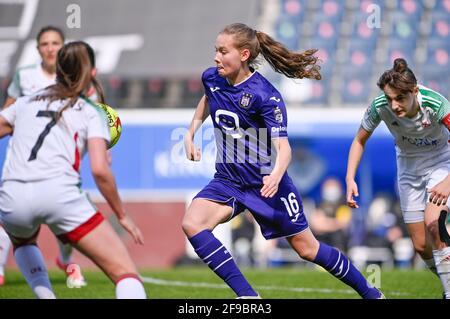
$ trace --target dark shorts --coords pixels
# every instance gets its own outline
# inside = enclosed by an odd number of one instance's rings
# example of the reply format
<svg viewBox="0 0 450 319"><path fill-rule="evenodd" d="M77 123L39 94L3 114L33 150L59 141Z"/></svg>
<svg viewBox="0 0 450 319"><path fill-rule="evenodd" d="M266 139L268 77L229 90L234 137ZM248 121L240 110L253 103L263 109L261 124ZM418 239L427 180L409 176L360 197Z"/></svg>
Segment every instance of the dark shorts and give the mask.
<svg viewBox="0 0 450 319"><path fill-rule="evenodd" d="M233 208L231 219L246 209L250 211L260 226L263 236L267 239L286 237L299 233L308 228L308 224L304 214L301 198L296 188L288 176L280 182L278 191L273 198L265 198L260 195L260 188L244 188L231 183L230 181L215 178L202 190L193 198L202 198L217 202L223 203Z"/></svg>

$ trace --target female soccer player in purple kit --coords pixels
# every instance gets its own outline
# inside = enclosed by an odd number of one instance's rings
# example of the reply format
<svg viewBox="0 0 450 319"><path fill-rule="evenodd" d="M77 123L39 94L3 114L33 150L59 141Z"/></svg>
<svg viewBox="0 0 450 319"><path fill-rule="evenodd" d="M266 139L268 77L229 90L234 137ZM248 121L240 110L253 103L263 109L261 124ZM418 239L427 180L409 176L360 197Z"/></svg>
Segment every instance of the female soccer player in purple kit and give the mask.
<svg viewBox="0 0 450 319"><path fill-rule="evenodd" d="M251 287L222 243L211 232L218 224L228 221L247 208L253 215L261 228L263 236L267 239L285 237L293 248L302 258L322 266L333 275L356 290L362 298L373 299L385 298L379 290L371 286L345 255L336 249L316 240L309 228L302 207L301 197L286 171L291 159L291 149L288 141L286 108L279 92L259 73L254 70L255 59L261 53L275 71L292 78L321 78L314 49L299 53L292 52L263 32L256 31L244 24L237 23L228 26L219 33L216 42L215 67L207 69L202 76L205 93L198 105L185 140L186 154L189 160L198 161L201 156L200 150L194 144L194 134L210 114L214 125L217 149L216 172L213 180L197 194L185 214L182 225L184 231L199 257L220 277L226 282L239 298L259 298L259 294Z"/></svg>

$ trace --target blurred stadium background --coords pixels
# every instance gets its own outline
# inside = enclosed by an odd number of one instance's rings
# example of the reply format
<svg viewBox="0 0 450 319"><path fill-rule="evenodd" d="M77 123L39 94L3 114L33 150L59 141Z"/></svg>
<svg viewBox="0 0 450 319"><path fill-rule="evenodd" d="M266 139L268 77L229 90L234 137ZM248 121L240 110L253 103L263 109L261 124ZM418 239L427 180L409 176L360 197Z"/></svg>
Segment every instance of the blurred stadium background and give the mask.
<svg viewBox="0 0 450 319"><path fill-rule="evenodd" d="M375 82L383 71L391 66L395 57L405 57L421 83L450 98L450 0L251 0L245 1L187 0L79 0L75 1L33 0L0 0L0 104L6 99L6 90L14 71L18 67L38 61L35 37L40 28L49 24L62 27L68 39L84 39L96 49L100 79L105 89L107 103L118 109L123 125L122 138L113 149L113 167L119 188L128 210L143 229L147 241L144 247L136 247L128 237L124 238L138 267L162 268L197 262L188 248L180 226L185 207L192 195L208 182L214 171L214 151L209 119L199 134L204 151L202 163L192 163L184 159L182 137L190 121L197 103L203 92L200 73L213 64L214 44L217 33L228 23L242 22L268 33L294 50L317 48L322 61L322 81L293 81L273 73L263 64L260 69L280 90L286 101L289 115L289 132L294 156L289 171L304 198L305 210L317 235L346 251L359 266L374 262L390 267L420 267L406 234L398 207L395 183L395 153L392 139L384 125L379 127L368 145L357 177L360 188L360 209L351 211L345 208L337 187L321 190L324 181L333 177L344 186L347 153L366 106L379 92ZM243 215L217 231L242 265L267 267L291 263L299 259L286 250L284 242L264 242L248 215ZM110 216L110 211L96 190L85 158L82 168L83 184L106 215ZM57 252L56 243L47 229L43 229L39 240L49 267L53 267ZM81 28L68 28L68 4L77 4L81 10ZM3 164L7 139L0 142L0 165ZM75 255L83 266L93 266L83 256ZM14 268L14 260L10 257L9 266Z"/></svg>

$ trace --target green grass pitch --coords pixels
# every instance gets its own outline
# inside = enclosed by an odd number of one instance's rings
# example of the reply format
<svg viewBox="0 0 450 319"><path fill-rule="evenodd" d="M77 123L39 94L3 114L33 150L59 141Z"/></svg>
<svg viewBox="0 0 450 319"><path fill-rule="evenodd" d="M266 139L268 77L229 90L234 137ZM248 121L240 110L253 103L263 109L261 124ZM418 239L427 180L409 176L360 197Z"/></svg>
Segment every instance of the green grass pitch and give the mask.
<svg viewBox="0 0 450 319"><path fill-rule="evenodd" d="M244 275L264 299L359 299L358 295L350 288L324 271L312 269L295 267L288 268L254 269L243 269ZM167 270L142 270L141 274L145 283L145 288L149 299L232 299L236 296L219 278L206 267L181 267ZM380 279L381 289L388 299L440 299L442 295L442 287L437 277L427 270L382 270ZM101 271L83 271L89 286L79 289L71 289L66 286L64 273L55 270L49 273L54 290L58 298L70 299L75 298L79 299L114 298L114 286ZM14 298L16 299L35 298L22 275L16 270L6 270L6 284L0 288L0 299Z"/></svg>

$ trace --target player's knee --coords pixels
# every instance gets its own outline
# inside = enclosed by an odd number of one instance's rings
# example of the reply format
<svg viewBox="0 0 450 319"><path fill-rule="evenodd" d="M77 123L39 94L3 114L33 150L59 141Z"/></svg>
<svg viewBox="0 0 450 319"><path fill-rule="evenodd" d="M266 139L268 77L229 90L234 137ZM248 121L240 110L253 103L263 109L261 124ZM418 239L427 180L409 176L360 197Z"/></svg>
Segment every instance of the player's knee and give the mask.
<svg viewBox="0 0 450 319"><path fill-rule="evenodd" d="M439 227L438 220L434 220L436 221L432 221L426 224L426 227L428 231L433 239L439 238Z"/></svg>
<svg viewBox="0 0 450 319"><path fill-rule="evenodd" d="M187 237L191 237L195 235L197 233L201 231L201 225L189 216L187 215L186 214L182 221L182 228Z"/></svg>
<svg viewBox="0 0 450 319"><path fill-rule="evenodd" d="M112 281L116 282L119 278L125 274L137 274L138 273L136 267L131 263L126 263L122 262L124 263L118 263L109 265L109 266L106 270L107 275L109 276Z"/></svg>
<svg viewBox="0 0 450 319"><path fill-rule="evenodd" d="M315 259L317 252L317 250L310 246L304 246L301 251L298 252L300 257L305 260L309 261L313 261Z"/></svg>
<svg viewBox="0 0 450 319"><path fill-rule="evenodd" d="M419 254L419 255L423 257L427 255L426 244L424 243L414 243L414 248L415 252ZM427 257L426 259L428 259Z"/></svg>
<svg viewBox="0 0 450 319"><path fill-rule="evenodd" d="M20 247L28 245L37 245L37 236L33 236L29 238L21 238L15 237L10 235L9 238L10 238L13 245L13 250L15 250L19 248Z"/></svg>
<svg viewBox="0 0 450 319"><path fill-rule="evenodd" d="M291 244L301 258L308 261L313 261L315 258L317 253L317 249L308 242L307 241L301 240L296 239L294 243L293 241Z"/></svg>

